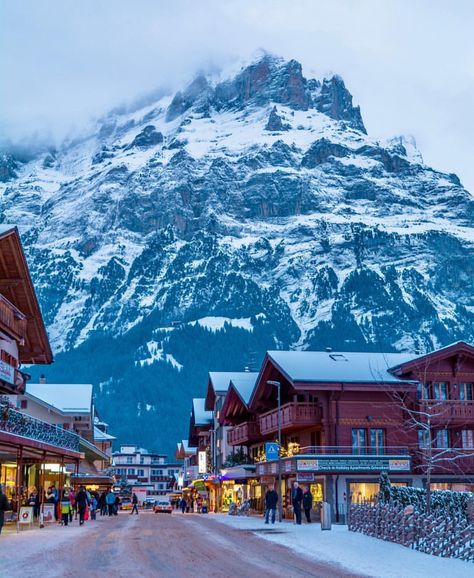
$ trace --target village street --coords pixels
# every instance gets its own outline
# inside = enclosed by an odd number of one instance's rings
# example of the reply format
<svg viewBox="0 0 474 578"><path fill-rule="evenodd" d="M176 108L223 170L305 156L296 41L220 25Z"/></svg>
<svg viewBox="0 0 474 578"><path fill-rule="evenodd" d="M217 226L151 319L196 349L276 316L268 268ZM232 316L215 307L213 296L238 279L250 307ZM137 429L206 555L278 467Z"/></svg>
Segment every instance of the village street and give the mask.
<svg viewBox="0 0 474 578"><path fill-rule="evenodd" d="M231 576L270 578L284 576L288 578L310 577L333 578L373 576L378 578L440 576L455 575L459 578L470 575L471 565L459 561L441 559L412 551L406 548L357 534L347 532L346 527L334 526L332 532L321 532L318 524L297 526L285 521L282 525L265 526L260 517L234 518L225 515L157 514L142 511L139 516L123 513L116 517L104 517L80 527L75 524L66 528L54 526L41 530L25 531L19 534L10 531L0 537L0 578L25 578L43 576L68 578L114 576L118 578L137 576L144 578L186 578L200 575L209 578L227 578Z"/></svg>

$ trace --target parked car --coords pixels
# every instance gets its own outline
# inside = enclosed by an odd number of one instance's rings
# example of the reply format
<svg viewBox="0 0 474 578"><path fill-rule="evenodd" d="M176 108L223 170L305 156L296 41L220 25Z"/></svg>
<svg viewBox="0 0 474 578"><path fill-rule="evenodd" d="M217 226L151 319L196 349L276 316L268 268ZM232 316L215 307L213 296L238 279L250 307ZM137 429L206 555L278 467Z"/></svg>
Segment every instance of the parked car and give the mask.
<svg viewBox="0 0 474 578"><path fill-rule="evenodd" d="M143 508L148 510L154 508L154 506L158 503L157 500L148 498L143 503Z"/></svg>
<svg viewBox="0 0 474 578"><path fill-rule="evenodd" d="M155 513L163 512L172 514L172 507L169 501L159 501L154 505L153 509L154 513Z"/></svg>
<svg viewBox="0 0 474 578"><path fill-rule="evenodd" d="M131 510L132 508L132 504L131 499L127 497L122 497L121 500L120 509L123 510Z"/></svg>

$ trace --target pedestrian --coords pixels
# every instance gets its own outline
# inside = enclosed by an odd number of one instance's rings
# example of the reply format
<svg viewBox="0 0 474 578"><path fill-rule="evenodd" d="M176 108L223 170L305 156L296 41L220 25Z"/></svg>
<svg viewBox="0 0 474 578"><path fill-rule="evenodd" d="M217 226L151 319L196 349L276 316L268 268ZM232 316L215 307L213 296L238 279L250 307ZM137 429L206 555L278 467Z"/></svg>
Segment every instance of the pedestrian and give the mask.
<svg viewBox="0 0 474 578"><path fill-rule="evenodd" d="M5 512L10 509L10 505L8 500L5 494L3 493L1 485L0 486L0 535L4 524L4 520Z"/></svg>
<svg viewBox="0 0 474 578"><path fill-rule="evenodd" d="M311 511L312 507L313 497L308 486L305 486L303 493L303 498L302 502L305 515L307 523L311 523Z"/></svg>
<svg viewBox="0 0 474 578"><path fill-rule="evenodd" d="M37 518L39 514L40 505L39 502L39 495L37 490L34 486L28 498L28 505L32 507L33 507L33 513L35 518Z"/></svg>
<svg viewBox="0 0 474 578"><path fill-rule="evenodd" d="M68 523L71 517L72 508L69 496L68 490L64 490L62 498L60 502L60 509L63 526L68 526Z"/></svg>
<svg viewBox="0 0 474 578"><path fill-rule="evenodd" d="M109 517L113 515L114 512L115 496L111 489L110 489L106 496L106 502L108 510L108 513Z"/></svg>
<svg viewBox="0 0 474 578"><path fill-rule="evenodd" d="M98 506L98 502L96 497L93 493L91 496L90 505L90 510L91 520L96 520L96 511Z"/></svg>
<svg viewBox="0 0 474 578"><path fill-rule="evenodd" d="M276 510L279 498L277 493L275 490L274 485L270 485L266 492L265 497L265 524L269 524L269 517L271 512L271 521L273 525L275 522Z"/></svg>
<svg viewBox="0 0 474 578"><path fill-rule="evenodd" d="M70 520L71 524L73 520L73 515L75 511L77 514L77 507L75 493L72 487L69 490L69 499L71 503L70 516Z"/></svg>
<svg viewBox="0 0 474 578"><path fill-rule="evenodd" d="M293 485L292 496L292 504L294 513L296 520L296 525L301 525L301 505L303 497L303 493L301 488L299 486L298 482L295 481Z"/></svg>
<svg viewBox="0 0 474 578"><path fill-rule="evenodd" d="M79 490L76 495L76 499L77 507L79 514L79 520L80 526L84 524L86 509L89 502L87 493L83 485L81 485Z"/></svg>
<svg viewBox="0 0 474 578"><path fill-rule="evenodd" d="M132 509L130 515L134 514L132 513L135 512L137 516L138 514L138 498L135 492L132 495Z"/></svg>
<svg viewBox="0 0 474 578"><path fill-rule="evenodd" d="M100 515L102 516L106 515L107 511L106 492L105 494L105 491L100 494L100 496L98 500L98 506L100 510Z"/></svg>
<svg viewBox="0 0 474 578"><path fill-rule="evenodd" d="M181 510L183 514L186 512L187 507L187 503L184 497L180 500L179 504L181 509Z"/></svg>
<svg viewBox="0 0 474 578"><path fill-rule="evenodd" d="M115 498L113 510L113 513L116 517L118 514L119 509L121 502L121 500L118 494L117 496L116 494Z"/></svg>

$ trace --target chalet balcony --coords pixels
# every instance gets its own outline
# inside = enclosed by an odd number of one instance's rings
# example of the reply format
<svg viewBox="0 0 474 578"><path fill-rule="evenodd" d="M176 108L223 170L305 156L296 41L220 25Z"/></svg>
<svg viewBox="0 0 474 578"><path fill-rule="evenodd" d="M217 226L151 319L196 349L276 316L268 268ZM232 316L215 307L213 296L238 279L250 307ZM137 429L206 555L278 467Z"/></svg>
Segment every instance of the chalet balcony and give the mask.
<svg viewBox="0 0 474 578"><path fill-rule="evenodd" d="M76 452L80 452L80 437L76 434L66 430L58 425L50 424L13 409L5 403L0 403L0 433L4 432L10 434L35 441L58 447L59 448Z"/></svg>
<svg viewBox="0 0 474 578"><path fill-rule="evenodd" d="M233 446L238 445L244 445L259 440L261 437L260 430L257 422L249 421L235 426L227 432L227 440L228 444Z"/></svg>
<svg viewBox="0 0 474 578"><path fill-rule="evenodd" d="M307 403L291 402L281 406L281 429L286 432L314 425L321 421L321 409L316 405L312 403ZM259 416L259 421L260 431L263 436L277 432L278 428L278 409L274 409Z"/></svg>
<svg viewBox="0 0 474 578"><path fill-rule="evenodd" d="M26 331L27 321L26 316L22 313L11 303L4 296L0 294L0 325L9 333L18 340L24 339L26 336Z"/></svg>
<svg viewBox="0 0 474 578"><path fill-rule="evenodd" d="M467 423L474 423L474 401L446 400L421 400L420 403L422 412L430 413L432 422L447 425L463 425Z"/></svg>

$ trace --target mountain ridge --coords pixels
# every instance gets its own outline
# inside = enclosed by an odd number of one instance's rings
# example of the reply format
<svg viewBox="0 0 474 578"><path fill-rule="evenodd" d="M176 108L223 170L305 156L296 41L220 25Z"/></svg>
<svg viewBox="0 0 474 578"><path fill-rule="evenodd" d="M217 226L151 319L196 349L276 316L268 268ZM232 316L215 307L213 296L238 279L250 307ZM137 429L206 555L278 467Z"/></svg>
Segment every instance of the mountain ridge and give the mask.
<svg viewBox="0 0 474 578"><path fill-rule="evenodd" d="M266 55L230 78L216 81L198 74L183 90L134 109L117 111L103 117L90 133L26 160L4 153L0 162L1 222L16 222L25 229L23 239L57 361L52 367L39 370L53 380L93 381L98 405L119 436L131 428L140 444L171 446L171 442L185 435L182 417L193 395L200 395L208 370L256 369L265 349L281 348L410 351L417 353L463 338L473 339L473 198L456 176L426 167L413 139L399 136L383 143L367 135L360 112L340 76L321 80L304 78L300 64Z"/></svg>

